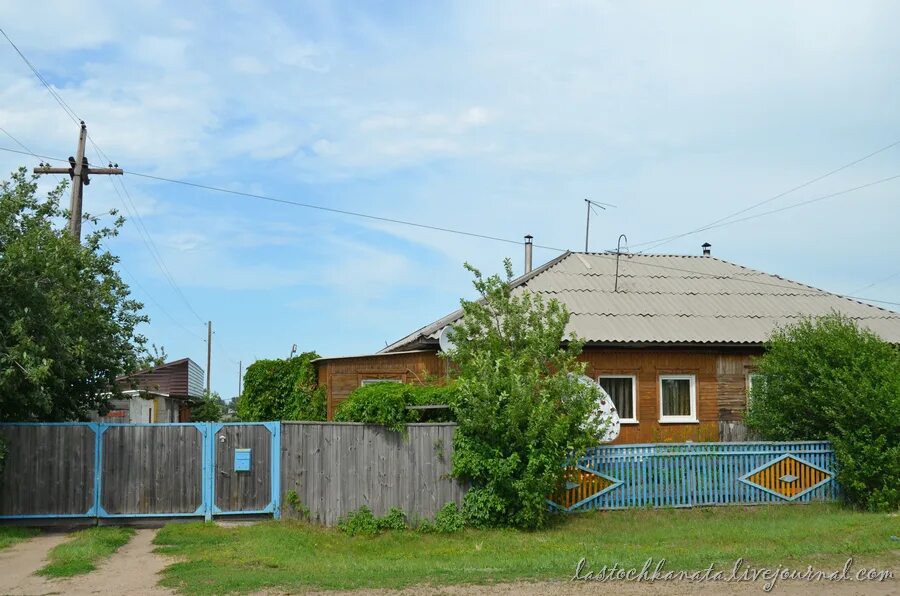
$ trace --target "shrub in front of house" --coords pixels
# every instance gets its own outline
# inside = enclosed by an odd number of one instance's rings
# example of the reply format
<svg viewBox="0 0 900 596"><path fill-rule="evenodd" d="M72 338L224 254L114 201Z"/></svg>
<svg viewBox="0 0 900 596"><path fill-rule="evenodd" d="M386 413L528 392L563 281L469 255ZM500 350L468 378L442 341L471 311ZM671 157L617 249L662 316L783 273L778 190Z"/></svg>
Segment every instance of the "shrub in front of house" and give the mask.
<svg viewBox="0 0 900 596"><path fill-rule="evenodd" d="M471 486L464 498L463 513L467 523L476 527L509 526L530 529L544 526L548 518L547 498L562 484L566 462L597 442L599 422L591 420L599 397L595 386L578 381L585 365L576 361L583 344L566 333L570 312L556 300L544 301L539 294L511 291L512 266L505 260L506 280L497 275L484 278L476 269L466 266L475 276L474 285L481 298L476 301L462 301L463 318L450 335L456 346L448 354L458 371L453 409L459 426L454 436L453 475L468 480Z"/></svg>
<svg viewBox="0 0 900 596"><path fill-rule="evenodd" d="M447 405L452 401L455 388L454 384L442 385L414 385L391 382L382 382L362 386L353 391L349 396L338 408L334 416L335 421L363 422L383 425L392 430L401 431L409 423L427 421L436 422L449 420L453 417L450 409L422 410L409 410L408 406Z"/></svg>
<svg viewBox="0 0 900 596"><path fill-rule="evenodd" d="M766 353L758 361L759 382L753 384L746 424L763 438L769 440L829 440L833 443L837 460L837 479L848 501L855 506L872 510L896 510L900 505L900 351L868 330L860 329L853 320L836 313L778 330L767 343Z"/></svg>

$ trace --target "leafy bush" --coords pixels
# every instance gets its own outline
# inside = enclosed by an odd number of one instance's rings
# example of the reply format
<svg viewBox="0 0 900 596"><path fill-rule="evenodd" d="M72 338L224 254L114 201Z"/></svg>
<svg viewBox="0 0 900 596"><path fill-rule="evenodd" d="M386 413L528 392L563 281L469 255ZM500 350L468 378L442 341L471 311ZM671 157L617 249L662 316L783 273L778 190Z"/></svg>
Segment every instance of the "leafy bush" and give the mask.
<svg viewBox="0 0 900 596"><path fill-rule="evenodd" d="M896 510L900 504L900 358L898 350L869 331L860 329L853 321L837 313L778 330L767 343L767 352L757 361L762 382L754 383L746 421L749 427L768 440L829 440L833 443L838 463L837 478L850 504L873 510Z"/></svg>
<svg viewBox="0 0 900 596"><path fill-rule="evenodd" d="M465 527L465 519L463 513L454 502L448 503L438 511L433 522L426 520L420 523L417 530L423 533L451 533L459 531Z"/></svg>
<svg viewBox="0 0 900 596"><path fill-rule="evenodd" d="M465 265L475 275L474 286L482 298L477 302L462 301L464 317L451 336L457 346L448 354L459 370L453 408L459 426L454 437L453 475L469 479L471 486L464 499L463 512L467 523L476 526L510 526L535 529L546 524L548 510L545 499L562 483L565 462L596 442L600 424L590 418L599 396L594 385L580 382L576 376L583 373L584 364L576 361L583 344L564 332L570 317L566 308L555 300L544 302L540 295L524 291L511 292L512 267L509 259L505 261L506 281L495 275L485 279L477 269Z"/></svg>
<svg viewBox="0 0 900 596"><path fill-rule="evenodd" d="M191 411L191 420L197 422L217 422L221 420L225 413L226 409L225 403L217 392L210 393L207 389L198 403L192 406Z"/></svg>
<svg viewBox="0 0 900 596"><path fill-rule="evenodd" d="M352 536L360 535L373 536L383 531L394 530L402 530L408 528L406 516L401 509L391 508L387 514L381 518L376 517L368 507L365 505L343 517L338 523L338 529Z"/></svg>
<svg viewBox="0 0 900 596"><path fill-rule="evenodd" d="M407 518L404 512L398 508L392 507L384 517L377 520L379 529L382 530L403 530L408 528Z"/></svg>
<svg viewBox="0 0 900 596"><path fill-rule="evenodd" d="M240 419L246 421L297 420L326 420L326 399L325 388L317 386L317 371L312 361L320 356L314 352L306 352L289 359L259 360L250 365L245 372L243 393L237 404L237 414Z"/></svg>
<svg viewBox="0 0 900 596"><path fill-rule="evenodd" d="M453 385L413 385L389 382L382 382L360 387L353 391L340 406L334 416L334 421L344 421L363 422L383 425L392 430L401 431L407 423L423 421L424 415L422 411L406 409L412 405L441 405L451 403L455 389ZM430 421L447 421L453 416L450 410L435 410L428 414Z"/></svg>

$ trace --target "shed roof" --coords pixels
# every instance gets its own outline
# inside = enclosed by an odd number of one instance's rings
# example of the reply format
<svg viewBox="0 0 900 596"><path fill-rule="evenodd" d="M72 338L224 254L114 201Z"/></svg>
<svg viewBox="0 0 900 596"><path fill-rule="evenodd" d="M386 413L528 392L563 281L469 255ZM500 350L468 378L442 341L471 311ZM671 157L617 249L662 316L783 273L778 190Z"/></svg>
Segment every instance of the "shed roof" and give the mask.
<svg viewBox="0 0 900 596"><path fill-rule="evenodd" d="M579 253L567 252L529 274L513 280L514 291L529 290L557 300L567 306L571 313L568 331L591 343L763 344L777 326L791 323L805 317L841 312L890 342L900 345L900 313L875 306L709 256L645 255L621 254L616 275L616 253ZM433 345L443 327L461 318L462 311L458 310L385 347L383 353Z"/></svg>

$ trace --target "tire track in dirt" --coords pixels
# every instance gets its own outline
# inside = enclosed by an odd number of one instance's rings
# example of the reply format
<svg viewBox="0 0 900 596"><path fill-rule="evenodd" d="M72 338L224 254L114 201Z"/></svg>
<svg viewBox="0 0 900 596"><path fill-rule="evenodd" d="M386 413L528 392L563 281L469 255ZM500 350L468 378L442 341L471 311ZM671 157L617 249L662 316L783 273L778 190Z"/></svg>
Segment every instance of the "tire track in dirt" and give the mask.
<svg viewBox="0 0 900 596"><path fill-rule="evenodd" d="M69 594L76 595L101 594L129 594L153 596L173 595L173 591L157 586L159 574L170 561L155 553L152 542L157 530L139 529L131 540L91 573L63 579L49 579L32 574L45 563L47 553L52 547L67 540L65 535L49 535L42 542L40 537L27 541L30 546L21 553L15 553L7 562L0 552L0 567L3 571L3 576L0 580L0 594L29 595ZM12 550L23 550L24 545L16 545ZM12 572L7 582L7 563ZM17 570L13 565L21 565Z"/></svg>

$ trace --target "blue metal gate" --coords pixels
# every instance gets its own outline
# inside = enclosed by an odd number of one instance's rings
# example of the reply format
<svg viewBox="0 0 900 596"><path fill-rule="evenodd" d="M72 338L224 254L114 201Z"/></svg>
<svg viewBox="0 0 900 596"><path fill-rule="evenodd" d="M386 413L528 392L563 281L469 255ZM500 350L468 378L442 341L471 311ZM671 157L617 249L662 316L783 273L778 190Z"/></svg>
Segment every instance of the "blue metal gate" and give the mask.
<svg viewBox="0 0 900 596"><path fill-rule="evenodd" d="M3 470L0 474L0 519L202 517L208 520L219 515L270 515L280 518L280 422L259 423L180 423L158 424L58 423L20 423L0 424L0 434L6 441L8 452Z"/></svg>

